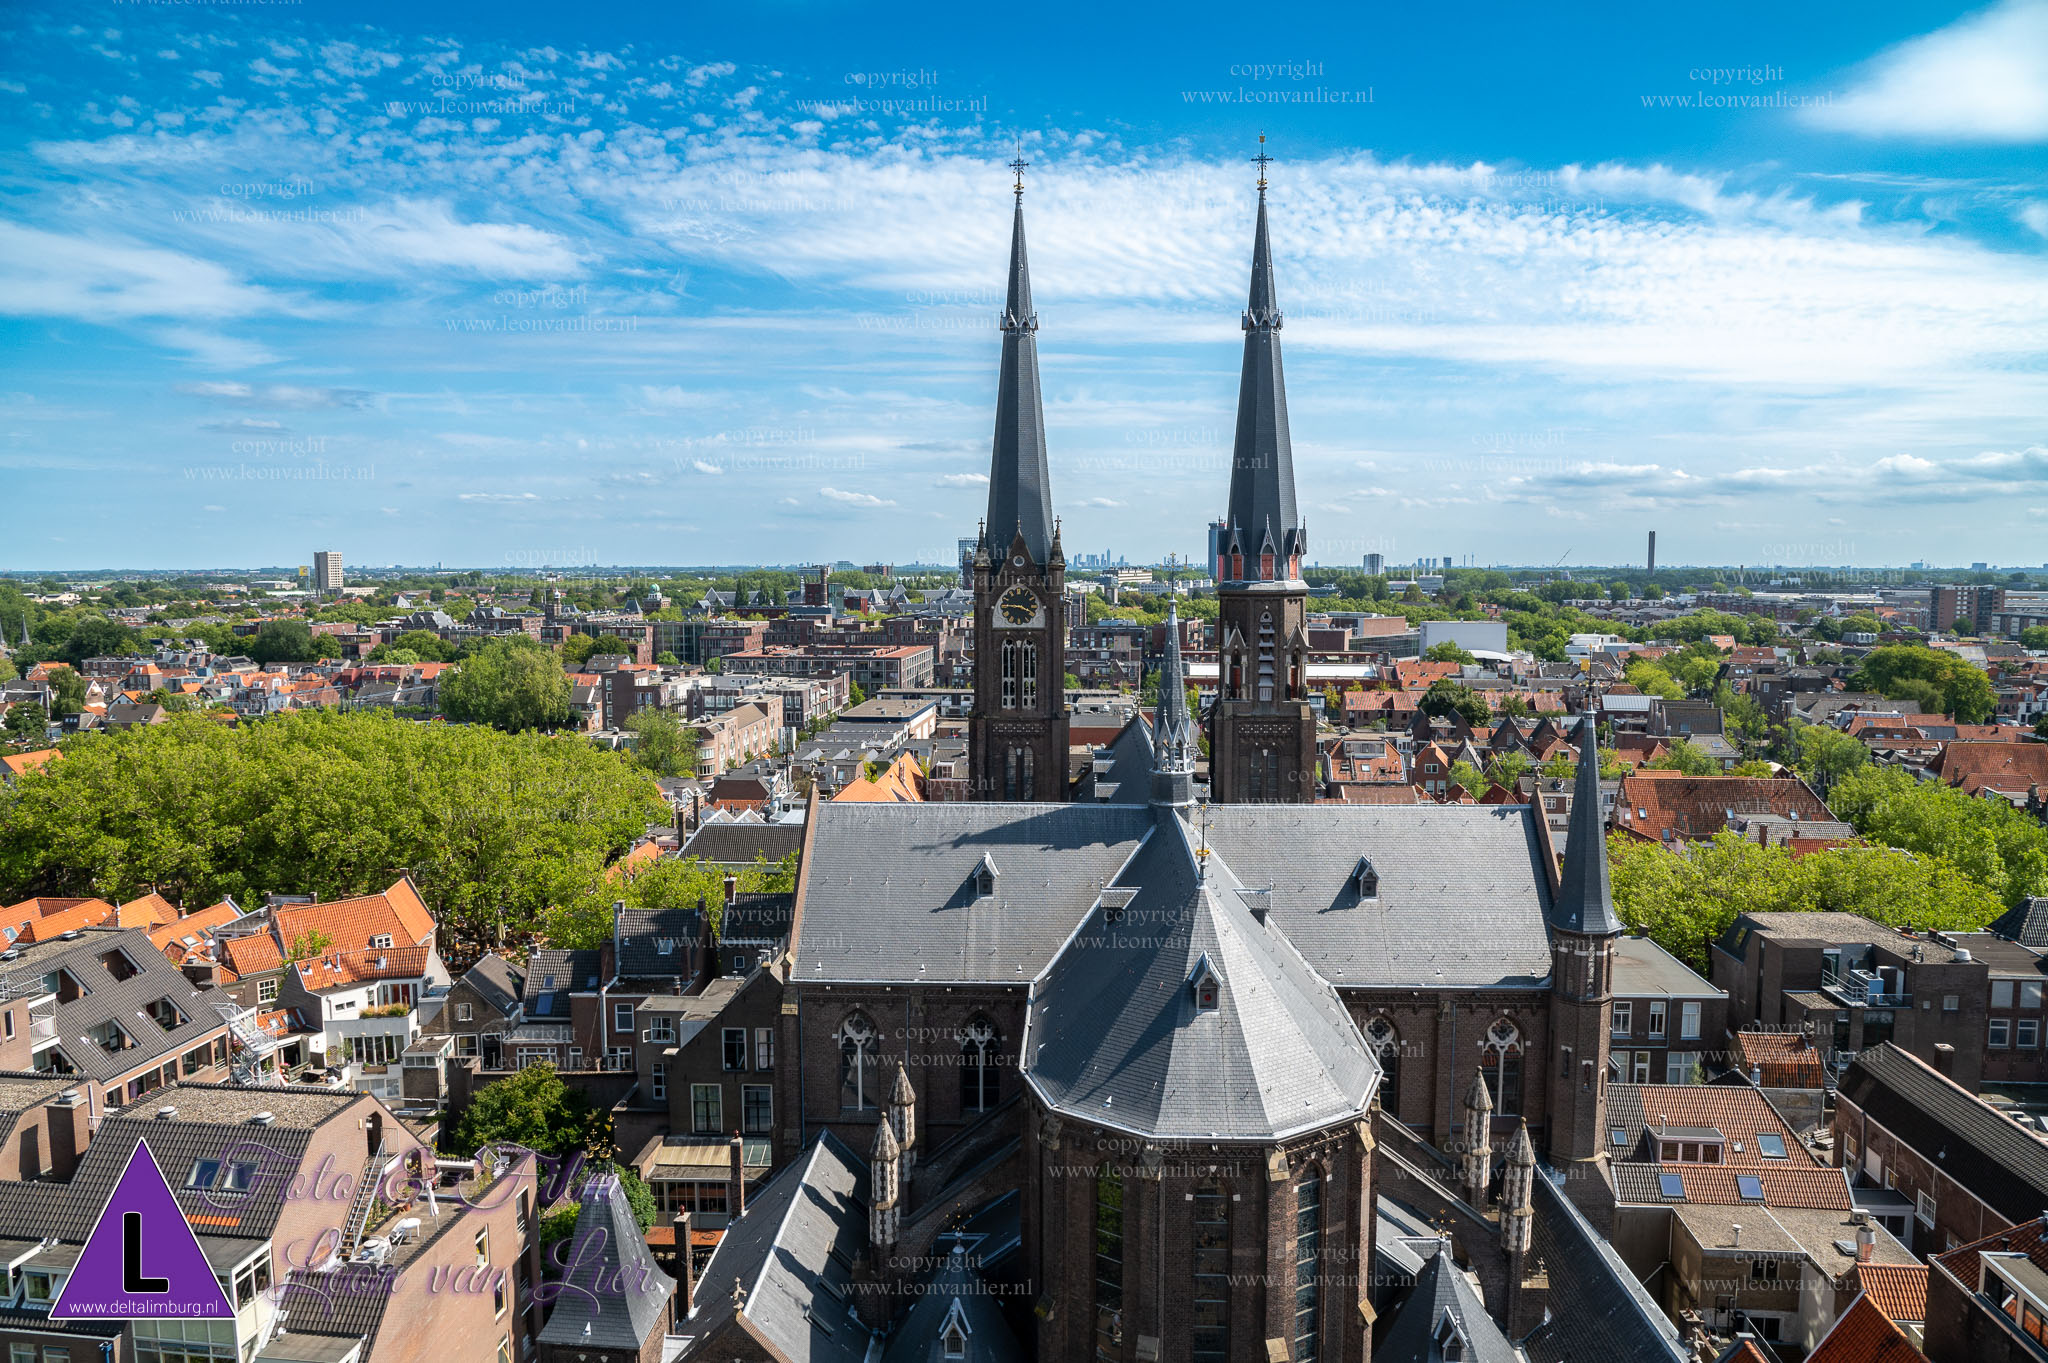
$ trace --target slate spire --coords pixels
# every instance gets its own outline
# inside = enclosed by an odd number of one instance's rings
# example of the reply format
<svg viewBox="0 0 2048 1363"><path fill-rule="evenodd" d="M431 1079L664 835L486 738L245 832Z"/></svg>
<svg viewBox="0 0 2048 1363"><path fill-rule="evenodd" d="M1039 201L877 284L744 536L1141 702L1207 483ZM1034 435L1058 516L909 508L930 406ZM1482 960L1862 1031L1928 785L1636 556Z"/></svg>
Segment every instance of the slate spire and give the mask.
<svg viewBox="0 0 2048 1363"><path fill-rule="evenodd" d="M1152 733L1153 745L1152 803L1169 806L1187 806L1193 803L1193 775L1199 750L1199 736L1186 702L1186 680L1180 648L1177 606L1170 603L1165 653L1160 668Z"/></svg>
<svg viewBox="0 0 2048 1363"><path fill-rule="evenodd" d="M997 560L1008 554L1016 537L1021 535L1034 563L1042 565L1051 560L1055 536L1035 339L1038 322L1032 304L1021 202L1023 160L1011 163L1018 173L1011 256L1005 308L1000 320L1002 346L987 514L983 529L982 548Z"/></svg>
<svg viewBox="0 0 2048 1363"><path fill-rule="evenodd" d="M1245 338L1223 553L1231 557L1218 574L1222 581L1291 581L1307 545L1297 509L1279 333L1284 322L1277 302L1268 221L1264 167L1269 161L1262 147L1257 161L1261 167L1253 259L1247 307L1240 321Z"/></svg>
<svg viewBox="0 0 2048 1363"><path fill-rule="evenodd" d="M1619 935L1623 930L1613 907L1605 835L1605 822L1599 783L1599 759L1594 718L1590 710L1581 721L1577 742L1579 755L1566 849L1552 923L1560 930L1592 936Z"/></svg>

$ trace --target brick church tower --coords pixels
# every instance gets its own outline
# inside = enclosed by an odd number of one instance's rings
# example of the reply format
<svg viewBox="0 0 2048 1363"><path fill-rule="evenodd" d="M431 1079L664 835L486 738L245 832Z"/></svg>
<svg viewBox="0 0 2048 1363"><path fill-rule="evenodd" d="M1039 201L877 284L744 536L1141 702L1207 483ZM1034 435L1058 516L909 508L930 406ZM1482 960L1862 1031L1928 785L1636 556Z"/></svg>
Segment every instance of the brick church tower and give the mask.
<svg viewBox="0 0 2048 1363"><path fill-rule="evenodd" d="M1012 163L1018 174L1007 302L1001 320L1002 350L987 513L973 561L975 690L969 730L973 798L985 801L1064 801L1067 794L1068 710L1065 695L1064 557L1053 515L1035 341L1037 321L1032 305L1021 204L1022 160Z"/></svg>
<svg viewBox="0 0 2048 1363"><path fill-rule="evenodd" d="M1623 929L1612 903L1594 721L1590 711L1581 723L1578 739L1579 756L1565 855L1550 922L1553 967L1550 1028L1555 1079L1550 1101L1548 1151L1551 1162L1574 1176L1567 1189L1575 1202L1593 1194L1589 1182L1608 1183L1598 1157L1606 1150L1607 1050L1611 1017L1613 946Z"/></svg>
<svg viewBox="0 0 2048 1363"><path fill-rule="evenodd" d="M1307 699L1306 586L1299 573L1307 542L1296 504L1279 334L1283 319L1277 304L1269 240L1262 152L1257 221L1248 306L1242 318L1245 340L1227 516L1216 538L1220 690L1211 714L1211 792L1216 802L1312 802L1317 771L1314 716Z"/></svg>

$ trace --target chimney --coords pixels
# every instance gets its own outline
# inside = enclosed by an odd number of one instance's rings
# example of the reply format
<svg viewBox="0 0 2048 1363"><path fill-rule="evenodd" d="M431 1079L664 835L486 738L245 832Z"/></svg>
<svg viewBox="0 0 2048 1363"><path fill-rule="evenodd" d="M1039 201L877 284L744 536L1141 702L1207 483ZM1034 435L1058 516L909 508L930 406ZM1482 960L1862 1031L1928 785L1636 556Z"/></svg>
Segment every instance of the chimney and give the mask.
<svg viewBox="0 0 2048 1363"><path fill-rule="evenodd" d="M1762 1085L1763 1072L1760 1065L1752 1065L1749 1077L1752 1085L1760 1088Z"/></svg>
<svg viewBox="0 0 2048 1363"><path fill-rule="evenodd" d="M1859 1264L1874 1262L1875 1246L1875 1235L1874 1228L1866 1222L1858 1226L1856 1233L1856 1257Z"/></svg>
<svg viewBox="0 0 2048 1363"><path fill-rule="evenodd" d="M694 1305L694 1279L690 1238L690 1212L685 1209L676 1213L671 1222L674 1239L675 1256L668 1268L678 1285L677 1292L679 1304L675 1314L678 1320L688 1316Z"/></svg>
<svg viewBox="0 0 2048 1363"><path fill-rule="evenodd" d="M1732 1239L1731 1243L1733 1247L1739 1247L1742 1228L1741 1223L1732 1223L1731 1227L1732 1235Z"/></svg>
<svg viewBox="0 0 2048 1363"><path fill-rule="evenodd" d="M1935 1047L1934 1066L1942 1076L1954 1079L1954 1045L1947 1043L1937 1043Z"/></svg>
<svg viewBox="0 0 2048 1363"><path fill-rule="evenodd" d="M724 896L725 904L729 907L736 902L738 890L738 876L733 873L728 873L724 878Z"/></svg>
<svg viewBox="0 0 2048 1363"><path fill-rule="evenodd" d="M742 1136L736 1132L731 1138L728 1199L730 1216L735 1220L745 1211L744 1150Z"/></svg>

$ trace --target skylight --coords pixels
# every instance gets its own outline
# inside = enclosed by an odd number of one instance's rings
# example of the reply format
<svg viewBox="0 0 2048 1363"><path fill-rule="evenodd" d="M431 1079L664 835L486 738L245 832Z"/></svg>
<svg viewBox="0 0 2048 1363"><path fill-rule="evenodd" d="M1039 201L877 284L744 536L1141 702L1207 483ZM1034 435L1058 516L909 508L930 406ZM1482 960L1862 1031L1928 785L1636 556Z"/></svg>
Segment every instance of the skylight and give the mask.
<svg viewBox="0 0 2048 1363"><path fill-rule="evenodd" d="M1773 1133L1760 1133L1757 1138L1758 1153L1767 1158L1780 1159L1788 1158L1786 1145L1781 1135Z"/></svg>
<svg viewBox="0 0 2048 1363"><path fill-rule="evenodd" d="M1682 1175L1667 1173L1659 1175L1660 1190L1662 1197L1684 1200L1685 1190Z"/></svg>
<svg viewBox="0 0 2048 1363"><path fill-rule="evenodd" d="M1762 1200L1764 1193L1760 1178L1753 1175L1738 1175L1737 1183L1739 1195L1746 1200Z"/></svg>

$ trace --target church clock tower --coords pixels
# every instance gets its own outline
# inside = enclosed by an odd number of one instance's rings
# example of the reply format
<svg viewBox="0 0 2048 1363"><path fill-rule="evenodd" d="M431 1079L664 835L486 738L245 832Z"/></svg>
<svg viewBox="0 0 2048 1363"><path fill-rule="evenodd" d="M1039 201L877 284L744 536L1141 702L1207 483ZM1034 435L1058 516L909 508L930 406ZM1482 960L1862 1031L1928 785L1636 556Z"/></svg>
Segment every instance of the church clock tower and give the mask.
<svg viewBox="0 0 2048 1363"><path fill-rule="evenodd" d="M1064 801L1067 795L1068 712L1065 695L1064 557L1052 512L1035 339L1038 322L1032 307L1021 204L1023 160L1011 163L1018 176L1007 302L1000 323L1002 347L988 505L973 562L975 689L969 731L972 796L983 801Z"/></svg>
<svg viewBox="0 0 2048 1363"><path fill-rule="evenodd" d="M1306 585L1299 573L1307 542L1296 504L1279 334L1283 320L1277 304L1268 231L1264 167L1270 160L1261 148L1256 235L1248 305L1242 319L1245 340L1227 516L1215 541L1218 605L1219 694L1211 712L1211 791L1216 802L1313 802L1317 769L1314 715L1307 698Z"/></svg>

